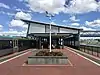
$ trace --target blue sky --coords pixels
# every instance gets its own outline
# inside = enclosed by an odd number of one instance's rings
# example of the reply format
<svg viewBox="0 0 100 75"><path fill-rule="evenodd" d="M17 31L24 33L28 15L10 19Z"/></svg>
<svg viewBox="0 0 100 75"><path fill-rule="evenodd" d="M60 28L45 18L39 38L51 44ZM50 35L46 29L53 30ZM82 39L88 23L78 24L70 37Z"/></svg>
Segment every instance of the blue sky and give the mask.
<svg viewBox="0 0 100 75"><path fill-rule="evenodd" d="M50 23L49 19L45 15L45 13L40 11L40 9L36 9L35 11L35 6L36 8L38 4L36 5L32 5L32 2L39 1L41 0L32 0L34 1L30 0L29 1L27 0L0 0L0 32L3 34L8 34L6 35L15 34L13 33L20 35L18 34L24 33L22 34L26 33L27 29L27 25L20 21L19 20L17 21L15 20L22 18L20 19L25 19L37 21L42 22ZM88 0L80 0L76 0L76 2L75 6L70 7L64 11L60 10L60 11L56 10L58 5L57 6L51 6L55 9L47 9L48 11L50 10L51 13L55 14L56 15L52 18L53 22L52 22L53 24L69 26L71 27L82 28L85 30L100 30L100 2L99 2L100 0L90 0L90 4ZM66 1L64 0L58 0L59 1L53 4L56 4L54 5L61 3L60 1L62 1L62 4L61 5L63 4L63 1ZM47 0L47 5L51 3L50 2L53 0ZM75 0L71 0L69 1L73 1L68 4L72 3L73 5L75 2ZM43 0L44 3L46 3L46 0ZM61 6L61 8L59 9L63 9L63 7ZM17 25L17 22L21 22L19 23ZM81 2L82 3L84 4L82 6ZM52 11L56 11L54 12L51 12ZM57 0L56 0L54 1L58 1ZM41 4L42 6L42 1ZM86 4L85 6L84 3ZM57 12L58 13L54 13L56 12ZM81 1L85 1L83 2ZM43 7L42 8L43 10ZM44 9L45 11L45 8ZM77 8L79 9L76 9Z"/></svg>

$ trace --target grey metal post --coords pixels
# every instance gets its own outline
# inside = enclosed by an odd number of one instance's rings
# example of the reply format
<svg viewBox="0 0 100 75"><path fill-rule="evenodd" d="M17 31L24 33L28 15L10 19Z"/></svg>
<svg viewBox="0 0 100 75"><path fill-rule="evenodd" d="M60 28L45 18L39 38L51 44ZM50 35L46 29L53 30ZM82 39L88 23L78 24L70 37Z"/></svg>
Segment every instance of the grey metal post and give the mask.
<svg viewBox="0 0 100 75"><path fill-rule="evenodd" d="M80 30L78 30L78 48L80 51Z"/></svg>
<svg viewBox="0 0 100 75"><path fill-rule="evenodd" d="M49 34L50 42L50 53L51 51L51 26L52 18L50 18L55 16L47 11L46 12L46 16L49 17L50 23L50 36Z"/></svg>

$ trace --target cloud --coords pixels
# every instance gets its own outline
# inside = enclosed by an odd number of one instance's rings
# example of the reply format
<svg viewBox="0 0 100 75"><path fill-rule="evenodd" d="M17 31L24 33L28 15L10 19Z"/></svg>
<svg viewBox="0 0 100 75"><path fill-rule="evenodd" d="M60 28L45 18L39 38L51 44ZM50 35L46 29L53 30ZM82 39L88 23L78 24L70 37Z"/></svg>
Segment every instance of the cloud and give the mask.
<svg viewBox="0 0 100 75"><path fill-rule="evenodd" d="M21 9L16 7L15 10L18 12L24 12L31 13L33 11L29 10Z"/></svg>
<svg viewBox="0 0 100 75"><path fill-rule="evenodd" d="M1 37L2 36L26 36L26 33L28 32L24 31L19 32L15 30L8 30L10 31L6 31L0 32Z"/></svg>
<svg viewBox="0 0 100 75"><path fill-rule="evenodd" d="M15 16L16 19L20 19L31 20L32 18L30 14L29 13L25 13L21 11L19 12L17 12Z"/></svg>
<svg viewBox="0 0 100 75"><path fill-rule="evenodd" d="M7 5L3 3L0 3L0 7L8 9L9 9L11 8Z"/></svg>
<svg viewBox="0 0 100 75"><path fill-rule="evenodd" d="M85 39L100 39L100 37L81 37L79 38L84 40Z"/></svg>
<svg viewBox="0 0 100 75"><path fill-rule="evenodd" d="M63 23L68 22L68 20L64 20L61 22L65 22Z"/></svg>
<svg viewBox="0 0 100 75"><path fill-rule="evenodd" d="M10 22L9 26L12 27L17 27L28 28L28 25L23 22L24 21L18 20L14 20L14 19Z"/></svg>
<svg viewBox="0 0 100 75"><path fill-rule="evenodd" d="M93 11L100 11L100 2L95 0L70 0L68 3L67 0L28 0L27 3L28 1L28 5L32 11L33 10L35 12L45 13L45 11L46 11L50 12L48 13L59 14L59 12L62 12L72 14L78 14L87 13ZM66 8L65 6L66 3Z"/></svg>
<svg viewBox="0 0 100 75"><path fill-rule="evenodd" d="M3 28L3 25L0 24L0 30L4 29Z"/></svg>
<svg viewBox="0 0 100 75"><path fill-rule="evenodd" d="M75 26L79 26L81 24L77 23L73 23L70 25Z"/></svg>
<svg viewBox="0 0 100 75"><path fill-rule="evenodd" d="M16 14L12 13L6 12L8 13L4 13L7 14L9 16L14 16Z"/></svg>
<svg viewBox="0 0 100 75"><path fill-rule="evenodd" d="M81 13L85 13L93 11L98 11L100 8L100 2L96 2L95 0L70 0L69 4L65 10L64 12L67 13L76 13L80 14Z"/></svg>
<svg viewBox="0 0 100 75"><path fill-rule="evenodd" d="M19 19L31 20L31 18L32 18L30 14L26 13L25 13L21 11L22 12L18 12L15 14L15 18L17 19L12 19L9 24L9 27L17 30L20 31L26 30L28 27L28 25Z"/></svg>
<svg viewBox="0 0 100 75"><path fill-rule="evenodd" d="M91 28L90 28L83 26L79 28L82 28L80 29L87 30L96 30Z"/></svg>
<svg viewBox="0 0 100 75"><path fill-rule="evenodd" d="M74 13L78 14L87 13L93 11L100 11L100 1L98 0L99 1L95 0L69 0L69 2L66 1L68 0L26 0L29 4L28 5L34 12L38 12L43 13L46 11L51 12L49 13L59 14L59 12L69 13L73 14ZM65 5L66 3L66 8L64 7Z"/></svg>
<svg viewBox="0 0 100 75"><path fill-rule="evenodd" d="M99 5L98 10L100 13L100 2L98 3ZM100 1L100 0L99 0L99 1Z"/></svg>
<svg viewBox="0 0 100 75"><path fill-rule="evenodd" d="M48 13L59 14L60 11L61 13L64 9L65 1L67 0L28 0L29 5L31 10L33 10L35 12L45 13L45 11L46 11L50 12Z"/></svg>
<svg viewBox="0 0 100 75"><path fill-rule="evenodd" d="M23 2L25 0L18 0L19 2Z"/></svg>
<svg viewBox="0 0 100 75"><path fill-rule="evenodd" d="M77 19L76 16L71 16L68 20L63 20L62 22L66 23L67 22L71 22L69 21L73 22L77 22L81 20L79 19ZM78 22L77 24L75 23L71 24L74 25L76 25L74 24L78 25Z"/></svg>
<svg viewBox="0 0 100 75"><path fill-rule="evenodd" d="M86 21L85 24L92 27L99 26L100 28L100 19L96 19L98 20L90 21L92 22Z"/></svg>
<svg viewBox="0 0 100 75"><path fill-rule="evenodd" d="M56 25L58 25L54 22L51 22L51 24Z"/></svg>
<svg viewBox="0 0 100 75"><path fill-rule="evenodd" d="M80 21L80 19L76 19L76 16L71 16L70 19L73 23L74 22Z"/></svg>
<svg viewBox="0 0 100 75"><path fill-rule="evenodd" d="M7 12L1 11L0 10L0 14L2 14L10 16L14 16L16 14Z"/></svg>
<svg viewBox="0 0 100 75"><path fill-rule="evenodd" d="M17 0L20 2L27 2L29 0Z"/></svg>
<svg viewBox="0 0 100 75"><path fill-rule="evenodd" d="M22 11L22 9L16 8L16 11Z"/></svg>

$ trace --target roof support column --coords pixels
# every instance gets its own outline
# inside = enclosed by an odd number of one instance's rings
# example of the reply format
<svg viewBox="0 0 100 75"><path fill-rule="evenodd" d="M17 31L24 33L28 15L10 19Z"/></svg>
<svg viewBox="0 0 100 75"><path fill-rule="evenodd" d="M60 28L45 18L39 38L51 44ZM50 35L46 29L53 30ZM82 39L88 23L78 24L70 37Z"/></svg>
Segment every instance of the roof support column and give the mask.
<svg viewBox="0 0 100 75"><path fill-rule="evenodd" d="M27 24L28 24L28 28L26 37L28 37L30 25L29 21Z"/></svg>
<svg viewBox="0 0 100 75"><path fill-rule="evenodd" d="M80 51L80 31L78 29L78 39L77 37L78 41L78 48Z"/></svg>

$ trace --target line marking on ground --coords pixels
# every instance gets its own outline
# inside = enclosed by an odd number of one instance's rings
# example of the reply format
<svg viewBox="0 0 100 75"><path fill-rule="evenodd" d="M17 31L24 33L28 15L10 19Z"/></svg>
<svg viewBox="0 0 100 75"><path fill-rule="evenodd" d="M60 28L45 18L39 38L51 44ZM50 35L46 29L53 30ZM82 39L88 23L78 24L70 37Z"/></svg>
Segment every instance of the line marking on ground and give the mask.
<svg viewBox="0 0 100 75"><path fill-rule="evenodd" d="M21 65L24 66L25 66L25 62L24 64Z"/></svg>
<svg viewBox="0 0 100 75"><path fill-rule="evenodd" d="M26 52L17 56L11 58L2 62L0 62L0 64L2 64L12 60L22 56L29 53L30 52L32 51L27 51L29 52Z"/></svg>
<svg viewBox="0 0 100 75"><path fill-rule="evenodd" d="M76 52L75 53L76 49L75 51L69 50L72 48L68 49L66 49L75 54L76 54L81 57L93 63L98 66L100 66L100 64L84 56Z"/></svg>
<svg viewBox="0 0 100 75"><path fill-rule="evenodd" d="M62 65L57 64L59 65L52 65L54 64L50 65L52 64L45 65L47 64L41 65L29 65L23 64L22 66L27 67L28 66L32 67L31 66L35 67L35 66L39 67L37 66L42 67L52 67L50 66L54 67L52 66L57 67L63 67L67 66L72 67L71 65L66 65L68 64Z"/></svg>
<svg viewBox="0 0 100 75"><path fill-rule="evenodd" d="M67 59L71 67L72 65L73 67L73 65L69 59Z"/></svg>

